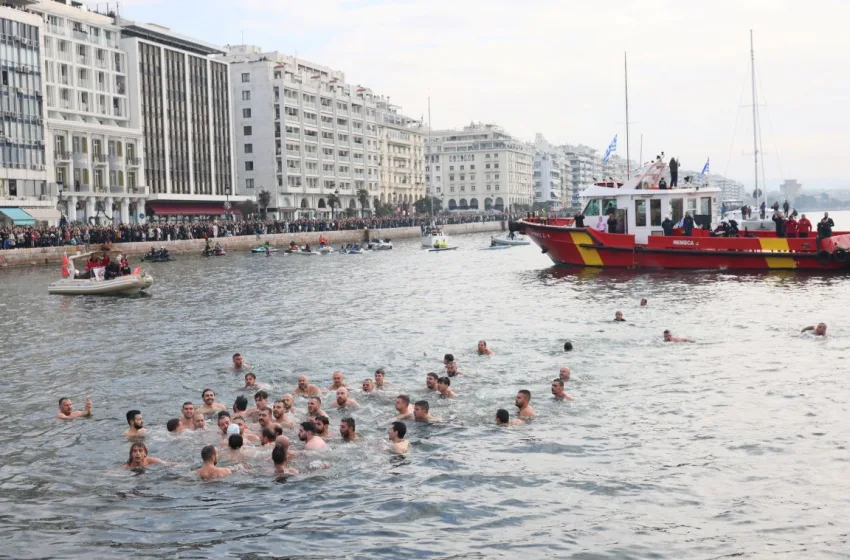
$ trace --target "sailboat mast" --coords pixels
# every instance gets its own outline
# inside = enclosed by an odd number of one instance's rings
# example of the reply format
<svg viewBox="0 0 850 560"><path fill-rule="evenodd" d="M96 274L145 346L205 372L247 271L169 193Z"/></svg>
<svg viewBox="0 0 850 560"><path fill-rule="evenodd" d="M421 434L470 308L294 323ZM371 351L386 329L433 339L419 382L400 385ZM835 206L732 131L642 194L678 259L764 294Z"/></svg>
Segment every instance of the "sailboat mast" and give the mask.
<svg viewBox="0 0 850 560"><path fill-rule="evenodd" d="M628 93L628 78L627 57L627 53L624 53L625 88L625 105L626 127L626 142L627 160L626 164L627 168L627 178L630 178L630 149L629 126L629 116Z"/></svg>
<svg viewBox="0 0 850 560"><path fill-rule="evenodd" d="M755 65L753 39L753 33L750 29L751 54L752 92L753 126L754 158L754 170L756 202L758 203L759 188L758 160L759 155L758 144L758 115L756 89Z"/></svg>
<svg viewBox="0 0 850 560"><path fill-rule="evenodd" d="M430 95L428 98L428 137L429 151L430 153L431 127L431 116ZM427 194L429 203L429 217L433 216L433 200L434 194L430 187ZM434 166L432 161L429 161L428 164L430 172L429 174L431 178L431 187L433 188L434 182ZM429 154L429 160L432 159Z"/></svg>

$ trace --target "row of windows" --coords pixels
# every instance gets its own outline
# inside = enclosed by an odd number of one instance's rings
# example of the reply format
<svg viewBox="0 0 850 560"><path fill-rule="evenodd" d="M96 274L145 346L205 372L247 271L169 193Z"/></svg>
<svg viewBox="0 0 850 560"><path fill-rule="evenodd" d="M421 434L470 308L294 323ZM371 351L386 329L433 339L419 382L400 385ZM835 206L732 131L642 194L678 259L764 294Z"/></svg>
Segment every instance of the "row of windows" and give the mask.
<svg viewBox="0 0 850 560"><path fill-rule="evenodd" d="M5 142L0 145L0 166L7 168L13 168L32 169L33 166L38 167L45 165L45 151L43 146L34 146L12 142Z"/></svg>

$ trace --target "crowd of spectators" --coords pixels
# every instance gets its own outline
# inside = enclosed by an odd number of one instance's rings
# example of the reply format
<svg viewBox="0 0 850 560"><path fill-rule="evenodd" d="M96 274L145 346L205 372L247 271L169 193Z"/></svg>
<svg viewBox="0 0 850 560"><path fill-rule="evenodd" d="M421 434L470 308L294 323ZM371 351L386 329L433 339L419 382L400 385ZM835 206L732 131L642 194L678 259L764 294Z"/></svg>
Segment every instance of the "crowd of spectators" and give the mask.
<svg viewBox="0 0 850 560"><path fill-rule="evenodd" d="M306 219L290 220L210 221L134 224L95 226L79 224L63 224L58 227L51 226L43 227L20 226L0 228L0 249L5 249L132 242L150 242L284 233L321 232L342 230L377 229L424 226L434 221L439 224L458 224L487 221L501 221L510 218L507 214L454 213L435 217L340 218L334 220Z"/></svg>

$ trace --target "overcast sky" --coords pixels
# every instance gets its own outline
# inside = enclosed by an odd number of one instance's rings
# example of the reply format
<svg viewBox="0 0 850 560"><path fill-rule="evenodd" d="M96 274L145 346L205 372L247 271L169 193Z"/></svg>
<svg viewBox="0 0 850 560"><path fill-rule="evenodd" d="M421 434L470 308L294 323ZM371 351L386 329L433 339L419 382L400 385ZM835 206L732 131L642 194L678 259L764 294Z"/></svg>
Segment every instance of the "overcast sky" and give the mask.
<svg viewBox="0 0 850 560"><path fill-rule="evenodd" d="M632 158L637 159L642 135L645 160L664 150L668 156L678 156L686 168L699 170L709 156L712 170L752 185L752 113L749 74L749 29L754 31L766 174L770 191L784 178L796 178L808 189L850 187L848 167L850 144L850 33L850 2L843 0L788 1L780 0L715 0L711 2L659 0L588 2L544 0L438 0L414 1L348 0L128 0L121 3L122 17L165 25L177 32L221 45L245 43L298 56L345 72L347 80L388 96L413 118L426 117L429 95L434 128L458 127L473 121L495 122L522 139L531 140L538 131L553 143L583 143L603 151L615 134L619 134L619 155L626 156L623 54L628 51Z"/></svg>

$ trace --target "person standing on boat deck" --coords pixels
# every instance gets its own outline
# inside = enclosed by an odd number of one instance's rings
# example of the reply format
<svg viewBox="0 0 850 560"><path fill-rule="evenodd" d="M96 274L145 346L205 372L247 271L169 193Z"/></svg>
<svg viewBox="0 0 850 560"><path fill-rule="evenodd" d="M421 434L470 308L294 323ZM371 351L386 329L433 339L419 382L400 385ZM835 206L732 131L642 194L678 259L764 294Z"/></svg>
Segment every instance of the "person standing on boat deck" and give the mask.
<svg viewBox="0 0 850 560"><path fill-rule="evenodd" d="M694 221L689 212L686 212L684 217L682 226L684 231L684 236L691 236L693 232L694 225Z"/></svg>
<svg viewBox="0 0 850 560"><path fill-rule="evenodd" d="M784 215L788 215L790 209L790 205L788 200L786 199L783 204L782 206L784 213Z"/></svg>
<svg viewBox="0 0 850 560"><path fill-rule="evenodd" d="M799 225L793 214L785 221L785 233L787 238L796 238L798 233Z"/></svg>
<svg viewBox="0 0 850 560"><path fill-rule="evenodd" d="M617 219L614 212L610 211L607 223L607 231L610 233L617 233Z"/></svg>
<svg viewBox="0 0 850 560"><path fill-rule="evenodd" d="M677 187L678 175L679 163L677 159L672 156L668 164L671 178L670 185L670 189Z"/></svg>
<svg viewBox="0 0 850 560"><path fill-rule="evenodd" d="M804 213L801 217L798 223L798 236L801 238L807 238L812 230L812 225Z"/></svg>
<svg viewBox="0 0 850 560"><path fill-rule="evenodd" d="M818 233L821 238L828 238L832 236L832 230L834 226L834 221L829 217L828 212L825 212L823 219L819 222L818 227Z"/></svg>
<svg viewBox="0 0 850 560"><path fill-rule="evenodd" d="M606 230L606 224L603 217L601 216L600 216L595 227L596 230L601 232L605 232Z"/></svg>
<svg viewBox="0 0 850 560"><path fill-rule="evenodd" d="M574 226L577 228L584 228L585 226L584 221L585 217L582 212L581 210L576 214L574 216Z"/></svg>
<svg viewBox="0 0 850 560"><path fill-rule="evenodd" d="M765 219L766 213L766 205L764 201L763 200L759 207L760 211L760 219Z"/></svg>
<svg viewBox="0 0 850 560"><path fill-rule="evenodd" d="M784 237L784 222L783 218L782 213L776 211L772 217L772 219L775 223L775 229L776 237L780 238Z"/></svg>
<svg viewBox="0 0 850 560"><path fill-rule="evenodd" d="M661 226L665 237L666 236L672 236L673 234L674 223L669 216L666 216L664 220L662 221Z"/></svg>

